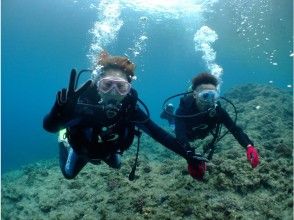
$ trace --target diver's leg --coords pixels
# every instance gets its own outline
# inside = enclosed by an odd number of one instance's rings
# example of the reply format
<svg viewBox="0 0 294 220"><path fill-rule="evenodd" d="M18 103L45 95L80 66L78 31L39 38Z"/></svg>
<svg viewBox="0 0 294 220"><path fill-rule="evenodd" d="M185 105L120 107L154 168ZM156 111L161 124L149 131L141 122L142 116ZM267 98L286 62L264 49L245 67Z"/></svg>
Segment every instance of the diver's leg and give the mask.
<svg viewBox="0 0 294 220"><path fill-rule="evenodd" d="M66 147L63 142L60 142L59 145L59 158L60 168L64 177L67 179L72 179L76 177L77 175L86 164L87 162L87 160L77 155L71 147Z"/></svg>
<svg viewBox="0 0 294 220"><path fill-rule="evenodd" d="M109 156L104 159L104 162L109 165L109 166L113 168L118 169L121 167L121 155L119 151L113 154L110 154Z"/></svg>

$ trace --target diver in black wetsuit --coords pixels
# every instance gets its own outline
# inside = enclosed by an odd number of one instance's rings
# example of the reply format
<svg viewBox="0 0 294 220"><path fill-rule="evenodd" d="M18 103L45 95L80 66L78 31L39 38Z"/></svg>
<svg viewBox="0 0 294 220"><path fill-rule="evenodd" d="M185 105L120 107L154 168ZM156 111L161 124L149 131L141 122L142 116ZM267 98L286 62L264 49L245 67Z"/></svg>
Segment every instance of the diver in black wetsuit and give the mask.
<svg viewBox="0 0 294 220"><path fill-rule="evenodd" d="M157 141L187 160L188 164L197 164L203 159L200 155L192 154L184 149L175 138L155 124L137 105L137 92L131 88L131 82L134 76L134 64L129 61L126 57L110 56L104 51L100 56L98 63L100 67L100 73L95 77L93 81L89 80L77 90L77 78L76 70L72 70L68 89L63 89L57 93L57 99L52 109L49 114L45 116L43 123L43 128L49 132L57 132L63 129L67 131L59 135L60 167L65 178L70 179L74 178L87 163L99 164L102 161L106 162L110 167L116 168L120 168L121 164L121 154L130 147L137 132L136 127L141 129Z"/></svg>
<svg viewBox="0 0 294 220"><path fill-rule="evenodd" d="M165 111L161 111L163 112L160 114L160 118L162 119L166 119L168 122L170 128L174 131L175 127L175 121L174 117L171 117L171 113L172 115L174 111L174 106L170 103L166 106Z"/></svg>
<svg viewBox="0 0 294 220"><path fill-rule="evenodd" d="M217 90L218 80L212 75L208 73L202 73L192 79L192 91L185 93L185 96L180 100L180 104L175 114L171 114L165 111L169 116L171 118L175 118L175 130L176 136L180 143L184 145L187 149L191 149L189 142L198 139L203 139L211 133L214 137L212 142L210 144L204 151L204 153L209 153L208 159L211 159L213 151L214 151L215 143L220 140L219 134L221 124L225 125L229 132L231 132L241 146L245 148L247 152L247 158L254 169L259 164L259 156L257 151L253 145L253 143L243 131L235 123L230 117L228 113L222 108L217 100L219 96ZM193 172L198 171L194 176L201 181L206 171L206 165L205 161L202 161L200 166L194 169L192 164L187 168L193 177ZM172 98L177 96L177 95L170 97Z"/></svg>

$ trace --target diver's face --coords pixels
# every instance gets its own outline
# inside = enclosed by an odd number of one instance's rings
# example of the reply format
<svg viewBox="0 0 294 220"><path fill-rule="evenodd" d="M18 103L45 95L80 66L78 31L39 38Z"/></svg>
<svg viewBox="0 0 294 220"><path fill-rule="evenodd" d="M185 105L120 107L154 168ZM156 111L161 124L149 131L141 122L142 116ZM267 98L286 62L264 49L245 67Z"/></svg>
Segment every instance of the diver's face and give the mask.
<svg viewBox="0 0 294 220"><path fill-rule="evenodd" d="M216 102L219 95L218 94L217 89L214 85L210 84L202 84L198 86L197 86L193 93L193 95L196 100L197 107L202 111L205 111L209 109L214 107Z"/></svg>
<svg viewBox="0 0 294 220"><path fill-rule="evenodd" d="M117 103L121 102L130 91L131 87L131 85L127 80L126 75L120 70L112 69L108 69L110 70L105 71L103 75L100 78L97 83L97 86L98 92L104 102L109 103Z"/></svg>

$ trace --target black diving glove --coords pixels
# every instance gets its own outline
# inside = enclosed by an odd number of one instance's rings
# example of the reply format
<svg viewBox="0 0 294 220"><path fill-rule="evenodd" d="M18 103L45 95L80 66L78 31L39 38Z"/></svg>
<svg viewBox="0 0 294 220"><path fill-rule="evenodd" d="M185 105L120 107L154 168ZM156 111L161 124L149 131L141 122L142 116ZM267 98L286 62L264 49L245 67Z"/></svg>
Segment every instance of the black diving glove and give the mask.
<svg viewBox="0 0 294 220"><path fill-rule="evenodd" d="M193 163L197 161L202 161L207 162L209 161L206 157L199 153L195 153L195 149L191 147L189 143L185 143L184 141L178 141L182 146L184 148L185 154L185 159L186 159L188 163Z"/></svg>
<svg viewBox="0 0 294 220"><path fill-rule="evenodd" d="M193 149L192 151L187 151L187 156L186 158L188 163L194 163L198 161L202 161L207 162L209 161L206 157L199 153L195 153Z"/></svg>
<svg viewBox="0 0 294 220"><path fill-rule="evenodd" d="M90 79L79 88L75 90L75 87L77 79L77 73L76 69L72 69L71 72L70 76L69 85L67 89L63 88L63 89L57 92L56 103L58 107L57 107L59 111L58 111L61 117L66 118L71 117L74 112L75 107L81 94L83 94L89 87L92 82Z"/></svg>

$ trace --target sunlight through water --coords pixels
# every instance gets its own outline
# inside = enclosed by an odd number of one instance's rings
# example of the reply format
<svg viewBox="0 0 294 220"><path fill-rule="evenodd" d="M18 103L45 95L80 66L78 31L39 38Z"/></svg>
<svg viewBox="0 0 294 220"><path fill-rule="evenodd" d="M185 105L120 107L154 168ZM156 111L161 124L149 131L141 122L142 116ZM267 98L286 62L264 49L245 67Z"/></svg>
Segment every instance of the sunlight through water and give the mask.
<svg viewBox="0 0 294 220"><path fill-rule="evenodd" d="M92 64L95 65L97 56L101 53L102 50L115 41L120 30L124 23L121 17L123 9L130 9L134 11L139 11L149 15L153 18L154 17L167 20L172 19L187 18L192 19L196 22L202 19L202 13L209 10L215 2L219 0L164 0L160 1L156 0L147 0L149 1L135 0L131 1L127 0L104 0L93 3L89 6L97 11L97 20L94 25L89 31L92 35L92 41L88 56ZM133 41L134 45L127 48L126 54L130 54L133 58L138 56L145 50L148 37L148 33L146 33L145 28L148 21L147 17L141 16L139 24L142 30L141 30L138 36L137 35ZM208 60L204 61L208 64ZM191 40L194 38L191 35Z"/></svg>

